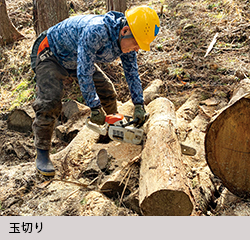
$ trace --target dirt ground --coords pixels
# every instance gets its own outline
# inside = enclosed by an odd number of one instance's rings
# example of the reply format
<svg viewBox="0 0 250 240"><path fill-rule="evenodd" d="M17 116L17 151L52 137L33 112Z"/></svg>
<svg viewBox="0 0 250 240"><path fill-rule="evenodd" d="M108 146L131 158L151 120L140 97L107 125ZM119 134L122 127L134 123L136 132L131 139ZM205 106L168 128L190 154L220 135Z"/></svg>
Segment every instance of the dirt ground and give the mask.
<svg viewBox="0 0 250 240"><path fill-rule="evenodd" d="M200 90L204 93L203 100L213 97L218 97L226 103L230 100L234 87L243 79L249 77L250 62L249 58L250 24L249 1L243 0L201 0L197 1L179 0L159 0L154 1L128 1L129 6L147 4L155 8L160 17L161 25L160 31L156 39L151 45L151 52L139 51L138 56L139 73L144 90L152 80L161 79L164 84L159 96L165 97L173 102L177 111L190 96L194 90ZM34 166L35 152L32 133L21 133L7 129L7 119L11 111L16 108L29 108L34 99L34 74L30 68L29 54L33 43L36 38L32 20L32 0L6 0L9 17L18 30L23 34L26 38L11 45L0 48L0 190L0 215L4 216L13 215L54 215L107 216L112 215L127 216L140 215L139 213L118 202L121 196L111 198L98 192L94 192L68 182L50 182L50 179L42 176L37 173ZM192 215L230 215L250 216L249 201L240 199L231 194L224 209L217 209L210 206L206 212L194 211ZM118 95L118 100L122 103L127 102L130 98L120 61L116 59L113 63L100 65L105 72L115 85ZM71 1L73 8L70 14L105 13L105 1ZM67 88L64 101L75 100L84 103L77 83ZM58 153L68 145L54 136L51 150L52 154ZM73 180L83 181L80 184L89 183L80 173L87 165L75 166L71 168L79 173ZM116 156L117 163L113 162L112 170L126 162L124 157L128 152L122 153L121 146L119 146L121 156ZM138 177L139 165L135 165L132 176L134 187L138 187ZM96 149L105 148L110 148L114 155L119 145L112 143L114 145L96 145ZM216 33L218 33L216 42L205 58L206 52ZM130 160L138 154L137 150L131 153ZM90 160L96 152L92 151L86 159ZM63 180L72 180L68 178Z"/></svg>

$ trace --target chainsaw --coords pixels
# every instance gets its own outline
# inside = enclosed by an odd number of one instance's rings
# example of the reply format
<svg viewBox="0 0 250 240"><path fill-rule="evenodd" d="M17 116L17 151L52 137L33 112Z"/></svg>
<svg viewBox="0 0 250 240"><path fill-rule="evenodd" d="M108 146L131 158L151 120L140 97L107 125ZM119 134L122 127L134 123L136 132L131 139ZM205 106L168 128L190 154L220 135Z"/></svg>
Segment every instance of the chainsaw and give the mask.
<svg viewBox="0 0 250 240"><path fill-rule="evenodd" d="M119 113L114 114L106 115L104 125L98 125L90 121L90 117L87 118L85 123L88 128L96 132L101 135L108 135L112 140L117 141L128 143L136 144L140 144L142 141L144 135L144 131L140 127L145 123L149 116L149 114L146 114L145 119L145 121L140 124L137 124L139 120L139 119L135 118L133 121L131 116L127 116ZM134 126L130 125L135 125L135 128Z"/></svg>

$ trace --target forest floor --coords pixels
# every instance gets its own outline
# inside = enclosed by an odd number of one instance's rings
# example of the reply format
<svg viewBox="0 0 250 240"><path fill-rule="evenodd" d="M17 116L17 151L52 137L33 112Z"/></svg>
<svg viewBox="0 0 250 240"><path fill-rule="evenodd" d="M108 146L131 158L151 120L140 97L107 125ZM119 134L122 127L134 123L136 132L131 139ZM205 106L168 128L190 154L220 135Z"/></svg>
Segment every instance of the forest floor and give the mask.
<svg viewBox="0 0 250 240"><path fill-rule="evenodd" d="M165 83L160 95L172 101L177 111L195 89L200 89L204 94L204 100L212 96L222 98L227 102L229 101L235 86L243 79L250 76L250 9L248 0L201 0L197 1L181 0L157 0L155 1L129 1L127 5L132 6L146 4L152 6L160 16L161 28L156 40L152 43L150 52L139 51L138 56L139 75L144 89L155 79L160 79ZM33 199L33 209L37 209L34 202L38 195L44 194L44 198L48 198L46 191L41 192L37 187L49 180L41 176L32 168L35 157L35 151L32 134L24 134L7 129L6 121L10 112L16 108L24 107L28 108L35 99L35 89L34 74L31 69L29 55L36 36L33 28L32 13L33 15L32 0L6 0L9 16L14 25L26 38L0 49L0 162L1 166L0 171L1 187L0 200L0 215L33 215L27 208L32 209L32 203L28 206L23 207L23 194L29 197L25 199ZM125 80L120 60L107 64L101 64L102 68L115 85L119 101L123 103L130 99L129 91ZM102 14L106 12L104 1L91 1L77 0L72 2L71 14ZM80 213L72 210L56 211L56 208L47 208L48 215L138 215L132 211L128 210L110 211L114 206L107 205L104 212L91 211L86 208ZM250 215L249 207L242 211L240 206L249 204L247 200L237 199L242 205L231 204L226 211L202 213L205 215ZM67 90L63 101L75 100L84 104L78 85L76 84ZM98 196L87 196L83 199L77 198L68 202L70 198L65 201L65 205L77 201L93 210L92 203L85 203L89 197L104 204L105 200ZM52 148L53 154L67 147L67 143L56 139ZM25 143L26 153L19 155L15 149ZM214 37L218 33L217 39L211 51L205 56L208 48ZM41 206L35 215L41 215L45 214ZM76 190L68 186L68 196ZM61 199L49 199L53 204ZM29 175L29 181L24 177ZM10 188L15 192L10 192Z"/></svg>

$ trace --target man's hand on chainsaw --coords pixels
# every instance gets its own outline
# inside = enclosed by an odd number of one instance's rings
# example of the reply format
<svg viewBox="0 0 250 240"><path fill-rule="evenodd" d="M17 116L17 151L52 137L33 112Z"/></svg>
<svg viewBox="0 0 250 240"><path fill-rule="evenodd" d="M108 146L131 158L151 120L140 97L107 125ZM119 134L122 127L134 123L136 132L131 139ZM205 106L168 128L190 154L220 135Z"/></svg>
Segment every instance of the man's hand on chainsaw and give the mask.
<svg viewBox="0 0 250 240"><path fill-rule="evenodd" d="M138 119L138 122L134 125L140 125L144 123L146 119L145 120L146 116L146 112L143 105L139 104L136 104L134 109L134 113L133 118L134 120Z"/></svg>
<svg viewBox="0 0 250 240"><path fill-rule="evenodd" d="M90 120L91 122L96 124L99 125L103 125L105 122L105 118L106 114L102 107L98 107L94 108L91 108L91 113Z"/></svg>

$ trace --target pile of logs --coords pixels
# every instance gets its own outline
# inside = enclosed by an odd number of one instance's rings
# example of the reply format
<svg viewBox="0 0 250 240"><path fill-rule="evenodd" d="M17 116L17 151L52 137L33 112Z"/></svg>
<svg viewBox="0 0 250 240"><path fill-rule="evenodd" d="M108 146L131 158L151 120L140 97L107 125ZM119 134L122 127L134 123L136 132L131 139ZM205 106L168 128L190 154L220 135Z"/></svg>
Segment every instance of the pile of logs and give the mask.
<svg viewBox="0 0 250 240"><path fill-rule="evenodd" d="M250 100L250 79L244 79L235 91L231 100L228 104L222 99L209 98L204 101L201 92L194 90L187 101L176 112L173 103L166 98L160 96L159 92L164 83L160 80L155 80L144 92L146 104L146 111L151 115L143 127L146 135L143 145L135 149L136 161L140 162L139 169L139 188L134 192L129 191L136 211L143 215L150 216L181 216L192 215L195 210L199 209L206 212L207 208L215 196L216 188L212 180L214 176L220 179L223 185L231 192L237 196L245 198L250 197ZM70 131L77 132L66 148L51 157L61 175L55 176L62 179L72 175L72 178L77 179L88 166L95 166L97 170L100 165L91 163L94 158L91 154L91 147L99 140L99 135L86 127L83 121L90 112L85 108L78 112L77 106L75 119L80 121L77 128L73 121L58 128L57 135L65 137ZM106 178L102 179L96 190L101 192L115 185L120 197L125 193L124 185L120 184L122 178L120 169L116 170ZM131 116L133 112L133 103L129 101L119 106L119 112ZM108 153L103 150L102 159L105 163L103 167L97 171L97 175L101 176L107 162ZM14 114L9 117L8 125L10 129L16 129L15 116Z"/></svg>

